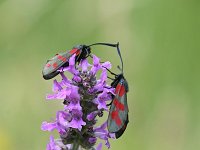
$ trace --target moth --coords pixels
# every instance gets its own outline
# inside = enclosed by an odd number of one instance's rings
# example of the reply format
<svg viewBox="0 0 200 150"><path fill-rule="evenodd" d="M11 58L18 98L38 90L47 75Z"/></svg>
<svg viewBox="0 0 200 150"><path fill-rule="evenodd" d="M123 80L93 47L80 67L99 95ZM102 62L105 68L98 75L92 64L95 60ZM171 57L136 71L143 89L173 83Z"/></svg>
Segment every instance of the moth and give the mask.
<svg viewBox="0 0 200 150"><path fill-rule="evenodd" d="M115 78L111 84L111 87L115 88L115 92L113 93L116 94L112 96L112 100L110 108L108 117L107 126L109 132L111 133L115 133L115 137L118 138L123 134L126 129L127 125L129 121L128 114L129 108L128 110L127 96L127 92L129 91L128 87L128 83L123 74L123 63L121 55L119 48L119 46L117 46L118 53L120 57L122 66L121 72L120 74L116 74L107 69L111 74L115 76Z"/></svg>
<svg viewBox="0 0 200 150"><path fill-rule="evenodd" d="M59 53L55 55L55 56L48 60L47 61L43 68L42 73L44 79L47 80L51 79L58 75L59 73L58 69L62 68L60 67L65 67L69 66L69 60L71 56L75 54L76 55L75 60L76 63L80 63L81 60L85 59L89 56L91 56L91 46L98 45L103 45L113 47L117 47L117 44L103 43L94 43L96 44L86 45L78 45L72 48L71 50L64 52Z"/></svg>

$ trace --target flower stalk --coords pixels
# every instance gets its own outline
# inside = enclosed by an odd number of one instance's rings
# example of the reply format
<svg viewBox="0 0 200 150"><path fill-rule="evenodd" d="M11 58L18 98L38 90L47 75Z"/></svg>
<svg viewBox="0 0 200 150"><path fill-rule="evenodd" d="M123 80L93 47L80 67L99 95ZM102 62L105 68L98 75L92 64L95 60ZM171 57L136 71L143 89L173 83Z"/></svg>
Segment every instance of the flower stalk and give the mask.
<svg viewBox="0 0 200 150"><path fill-rule="evenodd" d="M78 141L74 141L72 150L78 150L79 149L79 145Z"/></svg>
<svg viewBox="0 0 200 150"><path fill-rule="evenodd" d="M96 124L98 120L98 117L102 117L104 111L108 111L108 107L107 104L112 100L112 96L114 93L114 88L107 84L107 72L106 68L108 69L112 68L110 62L100 63L100 59L93 54L93 64L88 63L87 59L82 60L79 65L75 64L75 54L69 60L69 67L63 67L59 69L62 79L60 82L54 79L53 86L53 94L47 94L47 100L57 99L62 100L64 105L63 110L57 111L56 118L54 122L43 122L41 128L44 131L50 131L57 130L60 136L59 140L55 140L51 135L49 144L47 146L47 150L74 150L85 149L89 150L94 149L100 150L102 146L101 142L95 149L96 142L97 144L97 139L101 139L105 141L105 145L110 149L110 145L108 139L115 137L107 131L107 121L100 126L96 128ZM72 79L68 79L63 72L68 72L72 74ZM100 76L98 79L98 74L100 71Z"/></svg>

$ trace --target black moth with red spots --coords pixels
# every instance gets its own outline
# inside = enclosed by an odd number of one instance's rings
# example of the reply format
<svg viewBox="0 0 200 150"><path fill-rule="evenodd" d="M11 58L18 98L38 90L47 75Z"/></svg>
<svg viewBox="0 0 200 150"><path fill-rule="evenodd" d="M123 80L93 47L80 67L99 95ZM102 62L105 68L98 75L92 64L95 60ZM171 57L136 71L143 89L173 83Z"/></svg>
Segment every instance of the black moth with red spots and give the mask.
<svg viewBox="0 0 200 150"><path fill-rule="evenodd" d="M108 131L111 133L115 133L115 137L118 138L123 134L129 121L128 118L128 105L127 100L128 84L126 80L123 75L124 74L121 74L117 75L113 82L111 84L112 87L115 88L115 96L113 95L110 109L108 119Z"/></svg>
<svg viewBox="0 0 200 150"><path fill-rule="evenodd" d="M78 45L71 50L66 52L56 54L54 57L49 60L47 60L47 62L43 69L42 74L43 74L43 78L47 80L50 79L51 79L59 74L58 68L59 69L61 67L67 67L69 64L69 59L74 53L76 56L76 62L78 62L78 63L83 59L87 58L90 54L91 52L89 47L85 45Z"/></svg>
<svg viewBox="0 0 200 150"><path fill-rule="evenodd" d="M75 58L76 63L78 63L83 59L87 58L89 55L90 57L91 49L90 47L96 45L103 45L113 47L117 47L118 44L100 43L96 43L88 46L84 45L79 45L73 48L72 50L61 53L56 54L53 58L49 59L44 67L42 72L43 76L44 79L47 80L51 79L58 75L59 73L58 69L62 67L66 67L69 66L69 59L74 53L76 56L76 60Z"/></svg>
<svg viewBox="0 0 200 150"><path fill-rule="evenodd" d="M119 55L121 61L122 69L118 66L122 73L117 75L109 70L108 70L111 74L115 76L115 78L111 84L112 87L115 88L115 95L112 96L112 100L108 118L108 122L107 127L109 132L111 133L115 133L115 137L118 138L123 134L126 128L129 121L128 116L128 105L127 100L128 84L123 74L123 62L119 47L119 42L117 45L118 56Z"/></svg>

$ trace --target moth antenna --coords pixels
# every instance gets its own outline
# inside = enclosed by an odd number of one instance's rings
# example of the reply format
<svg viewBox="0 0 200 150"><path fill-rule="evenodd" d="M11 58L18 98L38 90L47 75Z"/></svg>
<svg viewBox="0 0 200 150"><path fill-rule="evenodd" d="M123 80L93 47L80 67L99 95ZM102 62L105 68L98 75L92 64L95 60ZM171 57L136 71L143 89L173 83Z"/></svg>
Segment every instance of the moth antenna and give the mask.
<svg viewBox="0 0 200 150"><path fill-rule="evenodd" d="M112 47L117 47L117 51L120 58L121 62L122 69L121 70L123 74L123 62L122 57L120 52L119 43L119 41L117 44L103 43L96 43L86 46L88 47L96 45L104 45Z"/></svg>
<svg viewBox="0 0 200 150"><path fill-rule="evenodd" d="M93 43L95 44L88 45L88 47L96 45L104 45L112 47L117 47L117 44L104 43Z"/></svg>
<svg viewBox="0 0 200 150"><path fill-rule="evenodd" d="M117 68L122 72L123 72L120 66L118 64Z"/></svg>
<svg viewBox="0 0 200 150"><path fill-rule="evenodd" d="M117 46L117 48L118 54L120 58L121 61L121 65L122 69L120 69L122 72L123 74L123 62L122 57L120 52L119 43L118 41ZM119 68L119 67L118 66L118 68Z"/></svg>

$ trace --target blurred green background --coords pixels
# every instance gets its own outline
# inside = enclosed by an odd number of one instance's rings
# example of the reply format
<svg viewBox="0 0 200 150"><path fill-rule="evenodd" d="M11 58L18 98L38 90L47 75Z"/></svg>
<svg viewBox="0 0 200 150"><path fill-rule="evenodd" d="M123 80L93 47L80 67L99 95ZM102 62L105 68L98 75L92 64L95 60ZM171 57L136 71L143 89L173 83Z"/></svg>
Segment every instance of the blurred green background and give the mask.
<svg viewBox="0 0 200 150"><path fill-rule="evenodd" d="M89 44L97 42L107 42L114 43L119 41L124 62L125 68L125 75L129 83L130 90L128 94L128 100L130 112L130 122L124 135L119 140L111 140L111 150L200 150L200 119L199 114L200 96L199 92L200 88L200 31L200 1L196 0L82 0L5 0L0 0L0 64L1 68L0 83L0 150L44 150L49 137L50 133L41 131L40 128L41 122L55 117L56 110L62 108L61 102L57 101L46 102L45 97L46 93L51 93L52 80L48 81L43 80L41 73L43 66L47 59L59 52L71 48L77 44ZM95 47L94 53L105 60L109 60L113 63L114 71L117 71L116 65L120 63L115 49L99 47Z"/></svg>

